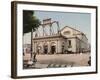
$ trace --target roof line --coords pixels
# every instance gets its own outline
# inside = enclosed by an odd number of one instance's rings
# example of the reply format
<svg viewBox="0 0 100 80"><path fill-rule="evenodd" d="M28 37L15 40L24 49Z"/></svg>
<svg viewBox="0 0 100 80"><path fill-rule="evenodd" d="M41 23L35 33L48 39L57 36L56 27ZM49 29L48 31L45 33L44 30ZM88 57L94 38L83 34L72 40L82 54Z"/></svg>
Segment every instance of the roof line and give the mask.
<svg viewBox="0 0 100 80"><path fill-rule="evenodd" d="M87 38L85 34L82 32L74 28L67 26L63 27L60 31L60 32L65 28L67 27L79 32L85 36Z"/></svg>
<svg viewBox="0 0 100 80"><path fill-rule="evenodd" d="M68 27L74 30L84 34L84 33L74 28L67 26L63 27L60 31L61 31L65 28Z"/></svg>

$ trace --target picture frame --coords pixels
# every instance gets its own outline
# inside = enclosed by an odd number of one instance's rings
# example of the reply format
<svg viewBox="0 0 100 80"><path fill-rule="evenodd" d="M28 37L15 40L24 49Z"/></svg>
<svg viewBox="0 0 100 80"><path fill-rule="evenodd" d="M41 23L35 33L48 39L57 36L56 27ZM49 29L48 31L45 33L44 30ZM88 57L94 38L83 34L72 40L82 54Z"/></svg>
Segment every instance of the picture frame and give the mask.
<svg viewBox="0 0 100 80"><path fill-rule="evenodd" d="M14 78L29 78L34 77L32 78L39 77L43 77L60 76L73 75L88 74L92 74L97 73L97 43L98 45L97 37L98 33L97 32L97 6L83 5L66 4L50 3L31 2L19 1L12 1L11 4L11 77ZM24 32L26 29L26 34L28 29L27 27L25 30L24 25L26 22L24 23L25 18L23 17L26 17L26 21L28 20L27 15L28 15L27 12L30 12L30 14L35 15L35 17L39 18L39 20L43 20L39 26L41 25L42 27L40 34L44 33L43 34L41 38L37 38L36 35L33 35L33 31L36 34L37 27L34 31L32 27L32 34L30 34L32 39L32 40L27 36L28 37L24 38ZM57 24L57 26L63 26L62 25L58 25L58 21L63 21L60 23L64 25L65 22L67 26L68 27L62 27L62 29L58 27L57 27L58 33L55 29L55 24L53 30L63 37L57 36L51 37L52 31L51 27L45 27L46 25L51 26L53 25L53 23ZM33 44L26 45L29 46L29 50L27 50L25 49L27 51L26 53L29 53L31 57L30 58L31 61L28 64L28 61L26 65L24 58L24 56L27 54L24 54L24 43L27 43L27 40ZM87 40L89 40L89 43L85 44L81 43L81 39L84 41L86 41L86 36L88 36ZM56 38L57 40L58 41L49 45L53 46L47 46L48 43L52 41L52 38L54 42ZM73 33L74 37L66 36L70 34L70 30L76 33ZM74 26L80 26L82 27L69 27L71 24L72 26L74 25L74 21L76 25ZM62 45L60 46L59 44L61 43L56 43L60 41L58 40L62 41L65 40L65 42L61 42ZM47 28L48 29L47 33L45 33L45 28ZM82 39L75 35L81 35ZM77 41L77 44L73 44L75 43L72 41ZM74 62L77 58L80 59L75 62L77 63ZM75 60L71 62L70 59L75 59ZM42 49L41 47L42 43L44 44ZM52 23L51 17L52 18L54 19ZM44 39L44 34L47 37L45 38ZM83 29L84 23L86 27L84 27ZM63 58L64 59L67 60L64 62ZM46 19L42 19L45 17L46 17ZM49 33L48 32L51 31L50 35ZM78 46L81 44L83 46ZM55 47L54 45L59 45ZM78 42L78 41L80 41L79 45ZM57 18L58 20L57 22L56 20ZM45 34L49 34L49 36ZM40 46L39 44L40 42L41 44ZM33 66L33 62L35 63ZM24 15L25 10L26 12ZM31 64L32 62L32 65L28 65ZM83 32L80 31L84 30L83 31ZM32 37L35 36L35 38ZM46 41L50 40L49 41L49 42ZM37 45L38 48L36 48ZM87 35L84 34L86 33ZM37 44L39 45L38 47ZM45 55L45 60L44 58ZM69 62L66 62L67 61L69 61ZM67 48L66 46L67 44ZM60 51L61 49L61 53ZM35 54L36 52L36 56Z"/></svg>

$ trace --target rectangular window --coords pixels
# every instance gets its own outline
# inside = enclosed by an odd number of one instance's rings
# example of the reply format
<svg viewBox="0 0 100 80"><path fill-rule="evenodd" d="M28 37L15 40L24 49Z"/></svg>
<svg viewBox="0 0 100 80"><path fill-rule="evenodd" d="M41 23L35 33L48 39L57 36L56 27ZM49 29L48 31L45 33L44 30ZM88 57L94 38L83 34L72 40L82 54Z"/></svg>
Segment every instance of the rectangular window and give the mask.
<svg viewBox="0 0 100 80"><path fill-rule="evenodd" d="M71 40L68 40L68 48L69 48L73 47L71 45Z"/></svg>

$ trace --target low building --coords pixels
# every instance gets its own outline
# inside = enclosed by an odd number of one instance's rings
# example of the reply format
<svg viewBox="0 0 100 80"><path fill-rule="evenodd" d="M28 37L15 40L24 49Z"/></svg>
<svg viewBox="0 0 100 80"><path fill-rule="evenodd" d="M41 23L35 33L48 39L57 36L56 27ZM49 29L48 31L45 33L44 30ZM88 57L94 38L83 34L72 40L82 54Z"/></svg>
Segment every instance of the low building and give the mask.
<svg viewBox="0 0 100 80"><path fill-rule="evenodd" d="M60 30L58 34L49 35L45 36L37 36L33 38L33 51L34 53L43 54L60 54L58 53L62 54L73 53L77 53L84 52L88 50L88 40L85 34L82 32L71 27L67 26L66 26Z"/></svg>

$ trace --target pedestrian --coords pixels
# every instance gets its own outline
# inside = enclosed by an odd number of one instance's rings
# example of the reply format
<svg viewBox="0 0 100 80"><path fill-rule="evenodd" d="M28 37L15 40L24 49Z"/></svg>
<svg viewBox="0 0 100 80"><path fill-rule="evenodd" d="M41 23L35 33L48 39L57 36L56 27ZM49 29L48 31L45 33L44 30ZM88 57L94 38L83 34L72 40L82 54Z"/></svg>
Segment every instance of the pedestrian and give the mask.
<svg viewBox="0 0 100 80"><path fill-rule="evenodd" d="M37 61L36 57L37 53L34 53L33 60L33 62L36 62Z"/></svg>
<svg viewBox="0 0 100 80"><path fill-rule="evenodd" d="M91 66L91 57L89 57L89 61L88 62L89 66Z"/></svg>

